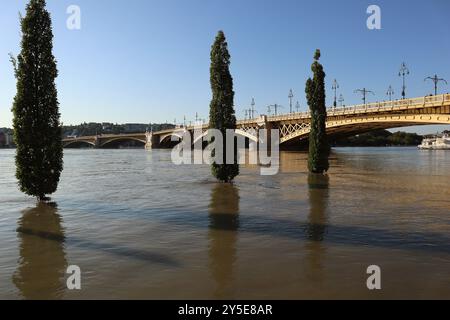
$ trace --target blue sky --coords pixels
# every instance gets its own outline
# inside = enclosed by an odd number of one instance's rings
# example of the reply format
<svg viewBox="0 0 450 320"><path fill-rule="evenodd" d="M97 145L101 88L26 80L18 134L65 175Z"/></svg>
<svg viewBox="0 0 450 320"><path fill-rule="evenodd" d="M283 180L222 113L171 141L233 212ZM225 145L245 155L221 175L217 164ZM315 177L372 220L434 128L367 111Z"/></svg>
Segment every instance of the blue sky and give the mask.
<svg viewBox="0 0 450 320"><path fill-rule="evenodd" d="M303 110L307 110L303 86L309 74L314 50L320 47L327 78L327 104L332 105L331 82L336 77L347 105L361 102L360 96L353 93L355 89L365 87L375 92L376 96L369 97L370 101L385 100L388 85L394 86L396 98L401 94L401 80L398 76L398 69L404 60L412 71L407 81L409 97L422 96L433 91L432 83L424 83L424 77L436 74L450 80L450 22L448 15L450 4L449 0L407 1L380 1L350 0L344 1L258 0L127 0L47 0L48 8L52 15L54 32L54 50L60 74L57 81L62 117L64 124L75 124L83 122L165 122L182 121L183 116L192 121L197 111L202 118L207 118L211 95L209 83L209 55L211 45L218 30L222 29L226 34L232 59L231 69L236 93L235 102L238 117L242 119L254 96L259 113L266 113L266 105L277 103L288 109L288 94L291 87ZM12 115L10 110L15 92L15 81L7 53L19 53L20 33L18 12L24 12L26 0L2 0L0 7L0 127L11 126ZM381 7L382 30L370 30L366 27L367 7L373 3ZM67 30L67 7L74 4L81 8L82 30ZM444 127L429 126L409 131L434 132ZM450 92L450 86L442 86L441 91Z"/></svg>

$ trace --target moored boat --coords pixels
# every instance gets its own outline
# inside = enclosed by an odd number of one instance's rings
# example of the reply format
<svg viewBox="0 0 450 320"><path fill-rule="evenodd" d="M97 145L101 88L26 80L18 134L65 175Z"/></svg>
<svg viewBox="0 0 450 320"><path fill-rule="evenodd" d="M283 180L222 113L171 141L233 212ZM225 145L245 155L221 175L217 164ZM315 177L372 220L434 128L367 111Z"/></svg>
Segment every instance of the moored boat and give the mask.
<svg viewBox="0 0 450 320"><path fill-rule="evenodd" d="M445 134L441 137L437 136L433 138L425 138L422 142L422 144L418 146L419 149L428 150L450 150L450 135L446 134Z"/></svg>

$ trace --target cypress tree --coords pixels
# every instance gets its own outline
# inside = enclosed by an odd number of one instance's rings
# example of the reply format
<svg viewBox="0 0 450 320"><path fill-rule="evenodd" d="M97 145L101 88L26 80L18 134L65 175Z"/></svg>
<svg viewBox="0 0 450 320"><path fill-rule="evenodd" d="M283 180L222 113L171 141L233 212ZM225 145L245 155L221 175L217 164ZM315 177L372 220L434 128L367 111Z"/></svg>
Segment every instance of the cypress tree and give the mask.
<svg viewBox="0 0 450 320"><path fill-rule="evenodd" d="M52 53L53 45L53 35L50 15L46 8L46 0L31 0L26 7L26 15L21 20L22 39L21 44L21 51L17 58L12 58L17 80L17 91L12 109L14 116L13 122L15 142L17 146L16 161L16 174L21 191L28 195L36 197L41 201L46 199L46 195L52 194L56 191L63 165L63 149L60 119L59 106L55 81L58 73L55 58Z"/></svg>
<svg viewBox="0 0 450 320"><path fill-rule="evenodd" d="M328 156L329 158L330 149L326 133L326 120L327 114L325 102L325 73L322 66L319 62L320 56L320 50L316 50L313 63L311 69L313 73L313 79L309 78L306 83L306 94L308 103L311 113L311 128L309 140L309 152L308 167L311 173L325 173L329 168Z"/></svg>
<svg viewBox="0 0 450 320"><path fill-rule="evenodd" d="M225 182L231 182L239 173L239 166L237 163L237 156L235 151L235 160L234 164L226 164L226 129L236 129L236 119L234 107L234 101L233 80L229 70L230 60L230 55L228 51L228 46L223 31L219 31L217 35L211 51L211 57L210 78L212 93L212 100L210 104L210 129L219 129L222 133L224 142L223 149L223 164L212 163L212 174L219 180ZM228 143L234 143L234 138L233 141Z"/></svg>

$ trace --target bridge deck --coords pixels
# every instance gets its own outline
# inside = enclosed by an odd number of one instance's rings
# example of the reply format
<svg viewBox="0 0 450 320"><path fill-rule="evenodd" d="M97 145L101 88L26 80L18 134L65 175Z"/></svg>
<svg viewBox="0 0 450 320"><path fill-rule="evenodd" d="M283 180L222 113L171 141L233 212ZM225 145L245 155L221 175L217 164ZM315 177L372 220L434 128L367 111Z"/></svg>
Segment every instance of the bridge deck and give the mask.
<svg viewBox="0 0 450 320"><path fill-rule="evenodd" d="M420 115L420 109L433 108L432 111L441 110L440 113L449 116L445 122L450 118L450 94L441 94L443 95L421 97L409 99L379 102L349 106L340 107L327 109L327 114L331 122L333 122L340 117L351 117L356 118L365 116L379 115L392 115L404 113L410 110L417 110ZM238 128L251 128L266 123L284 123L290 126L285 128L286 139L298 135L294 131L309 130L305 127L297 128L296 126L304 125L311 117L310 111L300 113L285 114L273 116L267 116L263 115L259 118L242 120L237 121ZM121 139L132 138L145 141L150 133L127 133L116 135L112 134L93 136L85 136L74 138L63 139L63 142L69 144L76 142L85 142L92 143L98 140ZM198 126L179 127L151 133L154 136L167 136L182 131L199 129L206 130L209 124L202 124ZM297 125L291 126L297 122ZM443 109L438 107L446 107Z"/></svg>

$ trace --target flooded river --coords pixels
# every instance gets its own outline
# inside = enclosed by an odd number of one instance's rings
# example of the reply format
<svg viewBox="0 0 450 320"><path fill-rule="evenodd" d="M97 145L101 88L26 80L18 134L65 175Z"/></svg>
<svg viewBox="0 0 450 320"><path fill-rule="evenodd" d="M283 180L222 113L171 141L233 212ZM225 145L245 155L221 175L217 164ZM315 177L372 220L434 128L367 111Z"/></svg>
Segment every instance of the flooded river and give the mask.
<svg viewBox="0 0 450 320"><path fill-rule="evenodd" d="M234 185L216 183L211 176L209 167L204 165L178 166L172 164L169 150L65 150L65 167L58 191L52 197L52 203L37 205L35 200L19 193L14 175L14 150L0 150L0 299L120 298L131 299L231 299L450 298L450 152L419 151L415 148L338 148L333 150L330 173L325 177L310 176L307 171L307 154L299 152L282 152L279 175L261 176L256 166L243 167ZM366 285L367 267L374 264L381 268L382 290L369 292ZM66 288L67 268L70 264L79 266L82 273L82 289L71 291Z"/></svg>

